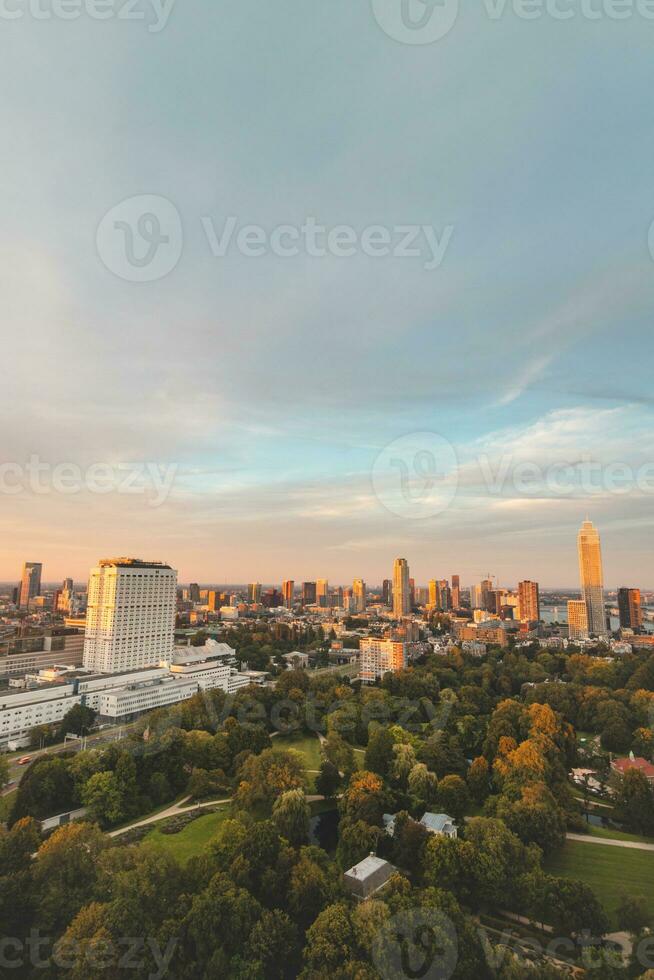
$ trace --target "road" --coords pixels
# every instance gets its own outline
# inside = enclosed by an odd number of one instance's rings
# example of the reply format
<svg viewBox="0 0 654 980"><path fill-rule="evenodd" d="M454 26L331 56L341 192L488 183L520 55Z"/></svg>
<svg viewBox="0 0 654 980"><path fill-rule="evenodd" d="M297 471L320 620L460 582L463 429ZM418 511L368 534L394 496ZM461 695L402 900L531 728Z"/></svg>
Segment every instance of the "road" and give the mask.
<svg viewBox="0 0 654 980"><path fill-rule="evenodd" d="M592 836L573 833L566 833L566 839L589 844L595 844L621 847L629 849L636 849L648 851L654 851L654 844L634 841L627 841Z"/></svg>
<svg viewBox="0 0 654 980"><path fill-rule="evenodd" d="M57 755L65 751L69 752L79 750L80 743L70 741L66 744L61 743L38 750L26 748L6 756L9 766L9 779L18 782L27 767L18 765L18 760L28 755L31 760L47 755ZM86 739L86 747L96 748L103 745L112 743L125 735L137 722L114 726L89 735ZM15 784L9 787L9 791L15 788Z"/></svg>

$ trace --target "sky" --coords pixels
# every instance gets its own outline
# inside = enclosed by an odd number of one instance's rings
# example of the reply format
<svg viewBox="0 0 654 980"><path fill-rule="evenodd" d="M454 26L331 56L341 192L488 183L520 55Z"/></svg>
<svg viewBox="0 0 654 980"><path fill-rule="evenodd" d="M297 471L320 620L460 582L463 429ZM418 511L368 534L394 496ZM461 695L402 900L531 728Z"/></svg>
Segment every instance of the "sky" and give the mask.
<svg viewBox="0 0 654 980"><path fill-rule="evenodd" d="M506 586L528 577L548 587L577 585L576 532L587 515L601 530L607 586L654 587L654 444L651 391L654 294L652 38L654 26L634 4L620 21L606 0L561 0L527 20L517 1L468 0L457 9L454 0L432 10L419 0L405 0L412 28L402 24L400 0L167 1L112 0L99 20L93 0L7 0L0 11L3 132L0 241L2 289L2 450L0 461L0 579L16 580L24 560L42 560L47 581L71 575L82 581L100 557L128 555L165 560L178 569L180 581L225 582L363 578L373 585L390 575L395 556L406 557L417 582L458 573L467 585L490 573ZM311 242L311 225L327 229Z"/></svg>

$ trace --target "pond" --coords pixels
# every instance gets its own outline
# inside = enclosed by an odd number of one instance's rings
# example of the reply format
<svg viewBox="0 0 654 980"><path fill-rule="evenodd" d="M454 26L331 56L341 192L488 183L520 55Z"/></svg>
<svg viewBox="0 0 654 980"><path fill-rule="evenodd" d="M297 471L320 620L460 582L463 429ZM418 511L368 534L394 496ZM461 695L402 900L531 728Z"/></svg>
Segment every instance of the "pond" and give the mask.
<svg viewBox="0 0 654 980"><path fill-rule="evenodd" d="M339 815L337 810L333 809L319 814L311 819L309 835L310 843L319 846L325 850L331 852L335 850L338 840L338 833Z"/></svg>

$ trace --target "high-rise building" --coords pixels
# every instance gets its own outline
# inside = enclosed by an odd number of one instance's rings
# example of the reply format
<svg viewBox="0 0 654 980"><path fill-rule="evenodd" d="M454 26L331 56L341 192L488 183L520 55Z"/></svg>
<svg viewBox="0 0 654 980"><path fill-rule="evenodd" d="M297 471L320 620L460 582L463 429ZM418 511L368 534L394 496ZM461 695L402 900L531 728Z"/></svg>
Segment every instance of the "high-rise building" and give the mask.
<svg viewBox="0 0 654 980"><path fill-rule="evenodd" d="M460 608L461 599L460 590L460 575L452 575L451 584L451 590L452 606L455 610Z"/></svg>
<svg viewBox="0 0 654 980"><path fill-rule="evenodd" d="M371 638L361 638L360 645L359 678L365 683L372 683L388 672L395 672L406 668L408 661L407 646L406 642Z"/></svg>
<svg viewBox="0 0 654 980"><path fill-rule="evenodd" d="M390 608L393 604L393 584L391 579L384 579L382 587L382 600L384 605Z"/></svg>
<svg viewBox="0 0 654 980"><path fill-rule="evenodd" d="M189 590L189 597L191 602L200 604L200 589L198 583L190 583Z"/></svg>
<svg viewBox="0 0 654 980"><path fill-rule="evenodd" d="M428 603L431 608L436 609L438 605L438 581L433 579L428 582Z"/></svg>
<svg viewBox="0 0 654 980"><path fill-rule="evenodd" d="M355 605L355 610L358 614L366 611L367 597L366 583L361 579L354 579L352 590L352 595Z"/></svg>
<svg viewBox="0 0 654 980"><path fill-rule="evenodd" d="M639 589L635 588L620 588L617 595L620 625L621 628L637 630L641 628L643 624L643 616L641 604L641 594Z"/></svg>
<svg viewBox="0 0 654 980"><path fill-rule="evenodd" d="M294 580L285 580L282 584L282 589L283 603L286 608L291 608L293 604L294 592Z"/></svg>
<svg viewBox="0 0 654 980"><path fill-rule="evenodd" d="M607 634L604 598L601 546L599 533L590 520L585 520L578 534L578 552L582 597L586 604L587 610L588 630L591 635L603 636Z"/></svg>
<svg viewBox="0 0 654 980"><path fill-rule="evenodd" d="M282 605L283 599L280 593L277 589L273 588L265 591L262 595L262 605L266 608L276 608Z"/></svg>
<svg viewBox="0 0 654 980"><path fill-rule="evenodd" d="M328 580L324 579L318 579L316 582L316 601L319 606L324 607L328 607L328 599L329 589Z"/></svg>
<svg viewBox="0 0 654 980"><path fill-rule="evenodd" d="M89 582L84 651L84 667L102 673L112 673L157 665L163 660L171 658L174 648L174 637L177 573L166 564L130 558L104 559L92 570Z"/></svg>
<svg viewBox="0 0 654 980"><path fill-rule="evenodd" d="M522 621L540 621L539 583L525 580L518 583L518 618Z"/></svg>
<svg viewBox="0 0 654 980"><path fill-rule="evenodd" d="M411 609L410 580L408 563L406 559L402 558L395 559L393 577L393 612L396 617L399 618L410 613Z"/></svg>
<svg viewBox="0 0 654 980"><path fill-rule="evenodd" d="M25 562L23 569L20 592L19 604L21 608L28 608L31 599L40 594L41 588L42 563L32 562Z"/></svg>
<svg viewBox="0 0 654 980"><path fill-rule="evenodd" d="M302 603L304 606L316 604L316 582L303 582L302 587Z"/></svg>
<svg viewBox="0 0 654 980"><path fill-rule="evenodd" d="M207 598L207 604L209 611L216 612L220 610L222 603L222 598L221 593L215 590L209 590Z"/></svg>
<svg viewBox="0 0 654 980"><path fill-rule="evenodd" d="M248 586L248 599L250 603L257 604L261 603L261 597L262 589L261 584L257 582L258 583L250 583Z"/></svg>
<svg viewBox="0 0 654 980"><path fill-rule="evenodd" d="M568 615L568 634L570 640L578 640L587 639L589 634L588 629L587 603L583 600L570 600L567 605Z"/></svg>
<svg viewBox="0 0 654 980"><path fill-rule="evenodd" d="M416 603L416 592L415 579L410 577L409 582L410 605L411 609L415 607Z"/></svg>
<svg viewBox="0 0 654 980"><path fill-rule="evenodd" d="M446 580L439 580L437 583L437 608L441 611L446 612L450 610L452 604L451 601L451 594L448 581Z"/></svg>
<svg viewBox="0 0 654 980"><path fill-rule="evenodd" d="M491 579L486 579L481 581L479 588L479 608L491 612L496 612L496 600L494 594L493 583Z"/></svg>

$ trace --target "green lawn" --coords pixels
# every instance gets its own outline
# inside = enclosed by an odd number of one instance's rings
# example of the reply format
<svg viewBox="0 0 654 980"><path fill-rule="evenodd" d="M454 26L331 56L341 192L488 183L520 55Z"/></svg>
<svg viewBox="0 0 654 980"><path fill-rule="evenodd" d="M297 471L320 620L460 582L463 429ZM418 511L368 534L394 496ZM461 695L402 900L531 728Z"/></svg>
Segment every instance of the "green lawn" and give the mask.
<svg viewBox="0 0 654 980"><path fill-rule="evenodd" d="M315 780L323 758L320 742L317 736L303 734L280 735L273 738L272 743L273 750L280 751L294 750L302 756L305 769L305 789L308 794L315 794Z"/></svg>
<svg viewBox="0 0 654 980"><path fill-rule="evenodd" d="M17 791L16 788L9 793L1 797L0 798L0 822L4 823L7 820L15 799Z"/></svg>
<svg viewBox="0 0 654 980"><path fill-rule="evenodd" d="M318 771L323 760L320 744L317 736L302 734L292 734L290 735L280 735L273 738L272 743L273 750L278 751L286 751L292 749L303 756L305 769Z"/></svg>
<svg viewBox="0 0 654 980"><path fill-rule="evenodd" d="M219 830L222 823L229 814L229 808L225 807L217 811L205 814L189 824L177 834L165 834L155 827L144 839L142 843L161 851L167 851L181 863L185 864L190 858L200 855Z"/></svg>
<svg viewBox="0 0 654 980"><path fill-rule="evenodd" d="M654 926L654 852L567 840L561 851L547 859L545 866L547 872L558 876L578 878L587 883L594 891L616 928L615 911L620 902L622 893L645 896L648 903L652 923Z"/></svg>

